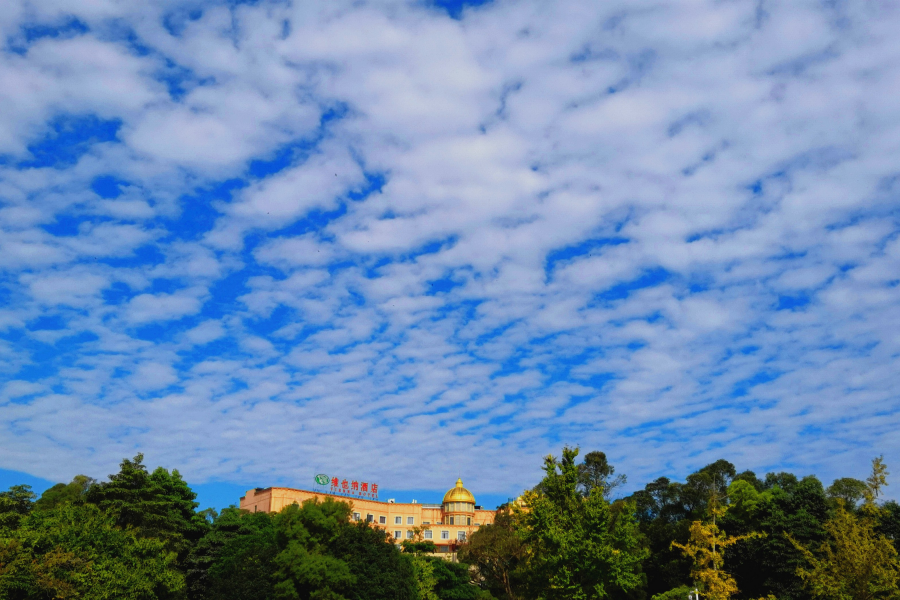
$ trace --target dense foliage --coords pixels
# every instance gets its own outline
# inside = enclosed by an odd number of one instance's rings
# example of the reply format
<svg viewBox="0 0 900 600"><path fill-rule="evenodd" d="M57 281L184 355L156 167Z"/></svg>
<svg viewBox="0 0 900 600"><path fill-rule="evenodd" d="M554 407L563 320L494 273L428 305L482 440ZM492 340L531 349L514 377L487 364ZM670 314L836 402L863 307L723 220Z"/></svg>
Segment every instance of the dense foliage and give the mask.
<svg viewBox="0 0 900 600"><path fill-rule="evenodd" d="M439 558L421 532L398 548L383 530L364 522L352 522L350 504L329 499L288 506L277 514L251 513L231 507L220 512L198 510L195 495L176 470L145 468L142 455L122 461L120 471L103 483L82 475L47 489L39 498L22 484L0 493L0 600L90 599L171 600L585 600L611 598L634 600L677 600L696 593L705 600L776 598L780 600L900 600L900 504L880 501L888 474L882 459L876 459L868 479L839 478L826 488L816 477L771 472L762 479L721 459L677 482L661 477L626 498L610 499L624 482L602 452L590 452L578 463L578 449L565 448L560 458L546 457L544 478L515 502L500 508L493 524L480 527L458 551L458 563Z"/></svg>

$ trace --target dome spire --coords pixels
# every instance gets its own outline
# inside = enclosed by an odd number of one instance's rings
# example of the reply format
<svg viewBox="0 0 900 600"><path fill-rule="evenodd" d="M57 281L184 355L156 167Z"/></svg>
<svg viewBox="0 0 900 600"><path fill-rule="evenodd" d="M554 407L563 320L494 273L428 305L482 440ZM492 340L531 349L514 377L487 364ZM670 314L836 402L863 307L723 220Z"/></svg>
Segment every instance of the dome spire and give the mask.
<svg viewBox="0 0 900 600"><path fill-rule="evenodd" d="M475 499L471 492L464 487L461 478L458 478L454 488L452 488L444 495L443 503L454 502L459 502L468 503L474 505L475 503Z"/></svg>

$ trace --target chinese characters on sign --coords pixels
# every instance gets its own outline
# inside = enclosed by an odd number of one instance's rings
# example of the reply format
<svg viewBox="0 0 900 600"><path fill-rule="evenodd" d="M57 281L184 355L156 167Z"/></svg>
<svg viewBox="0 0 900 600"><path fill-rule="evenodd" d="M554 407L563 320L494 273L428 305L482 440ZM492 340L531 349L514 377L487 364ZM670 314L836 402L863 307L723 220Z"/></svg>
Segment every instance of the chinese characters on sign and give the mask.
<svg viewBox="0 0 900 600"><path fill-rule="evenodd" d="M330 484L330 493L347 495L369 499L377 499L378 487L378 483L364 482L353 480L349 480L336 477L328 477L324 475L317 475L315 479L318 485L324 485Z"/></svg>

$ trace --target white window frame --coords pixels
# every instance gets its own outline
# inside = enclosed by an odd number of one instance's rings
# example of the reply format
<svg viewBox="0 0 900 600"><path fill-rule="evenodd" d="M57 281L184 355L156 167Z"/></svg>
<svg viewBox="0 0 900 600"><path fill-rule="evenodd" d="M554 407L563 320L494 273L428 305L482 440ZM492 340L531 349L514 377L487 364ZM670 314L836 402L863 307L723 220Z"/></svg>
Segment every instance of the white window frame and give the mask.
<svg viewBox="0 0 900 600"><path fill-rule="evenodd" d="M395 530L394 533L394 539L401 539L402 535L402 531L398 530Z"/></svg>
<svg viewBox="0 0 900 600"><path fill-rule="evenodd" d="M407 525L414 525L414 517L407 517Z"/></svg>
<svg viewBox="0 0 900 600"><path fill-rule="evenodd" d="M451 533L447 530L442 530L441 533L441 539L444 540L449 540L449 533Z"/></svg>
<svg viewBox="0 0 900 600"><path fill-rule="evenodd" d="M356 512L353 513L353 518L355 521L359 521L361 517L360 513Z"/></svg>
<svg viewBox="0 0 900 600"><path fill-rule="evenodd" d="M386 516L379 516L379 524L386 524Z"/></svg>
<svg viewBox="0 0 900 600"><path fill-rule="evenodd" d="M395 520L394 524L396 525L398 524L402 524L402 517L400 516L395 516Z"/></svg>
<svg viewBox="0 0 900 600"><path fill-rule="evenodd" d="M457 534L457 541L464 542L466 541L466 532L464 531L458 531Z"/></svg>
<svg viewBox="0 0 900 600"><path fill-rule="evenodd" d="M413 535L414 535L412 530L407 530L406 535L406 539L413 539Z"/></svg>
<svg viewBox="0 0 900 600"><path fill-rule="evenodd" d="M423 533L424 539L430 540L433 539L432 531L430 530L425 530Z"/></svg>

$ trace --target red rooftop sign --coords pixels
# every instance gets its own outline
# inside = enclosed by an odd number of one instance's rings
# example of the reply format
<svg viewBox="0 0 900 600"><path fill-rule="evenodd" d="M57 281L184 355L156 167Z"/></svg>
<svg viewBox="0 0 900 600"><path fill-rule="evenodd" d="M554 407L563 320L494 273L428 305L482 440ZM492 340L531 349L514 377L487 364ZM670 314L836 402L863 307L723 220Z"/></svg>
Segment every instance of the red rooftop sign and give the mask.
<svg viewBox="0 0 900 600"><path fill-rule="evenodd" d="M378 483L362 482L355 480L350 480L337 477L330 477L323 475L317 475L315 479L319 485L330 485L329 493L369 499L377 499L378 487Z"/></svg>

